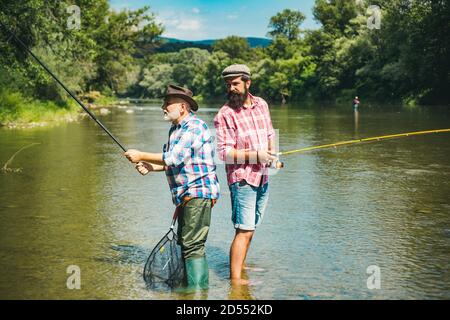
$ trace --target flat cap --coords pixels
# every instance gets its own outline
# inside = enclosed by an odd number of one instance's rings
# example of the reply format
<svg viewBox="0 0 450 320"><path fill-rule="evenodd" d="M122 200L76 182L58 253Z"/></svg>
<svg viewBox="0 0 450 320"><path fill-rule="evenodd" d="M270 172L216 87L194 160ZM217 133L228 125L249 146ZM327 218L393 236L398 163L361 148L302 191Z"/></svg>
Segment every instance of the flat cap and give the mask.
<svg viewBox="0 0 450 320"><path fill-rule="evenodd" d="M241 76L245 75L246 76L251 77L251 73L249 67L245 65L241 64L233 64L224 69L222 73L222 76L224 79L229 78Z"/></svg>

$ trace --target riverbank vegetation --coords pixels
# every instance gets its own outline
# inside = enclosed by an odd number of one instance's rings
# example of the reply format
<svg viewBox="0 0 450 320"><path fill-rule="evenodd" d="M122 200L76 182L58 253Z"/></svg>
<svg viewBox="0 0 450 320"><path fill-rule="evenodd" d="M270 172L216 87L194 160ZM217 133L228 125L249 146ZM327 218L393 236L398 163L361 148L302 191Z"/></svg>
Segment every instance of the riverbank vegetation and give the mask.
<svg viewBox="0 0 450 320"><path fill-rule="evenodd" d="M253 72L253 93L275 102L319 101L348 102L357 94L365 101L397 103L448 105L450 99L449 80L450 13L449 2L444 0L430 1L385 0L374 1L316 0L313 15L321 27L310 31L302 27L305 17L302 12L286 9L275 15L268 22L267 36L271 39L270 45L251 47L246 38L231 36L206 45L189 48L173 45L168 48L161 36L165 27L156 22L154 14L146 7L138 10L112 11L107 0L89 1L26 0L19 2L2 2L0 19L10 28L80 97L87 96L94 91L101 92L102 101L110 101L115 97L127 97L157 99L161 97L168 83L177 83L191 88L199 99L209 100L223 98L225 89L219 73L230 63L246 63ZM38 121L53 114L57 117L73 114L74 109L66 95L43 69L38 66L10 37L2 33L0 37L0 123L11 121ZM81 28L69 28L73 14L66 11L73 2L81 8ZM97 103L94 98L88 103Z"/></svg>
<svg viewBox="0 0 450 320"><path fill-rule="evenodd" d="M81 97L93 91L101 91L101 97L106 101L110 97L126 94L128 89L135 83L140 69L138 57L150 50L163 29L154 21L154 16L144 8L138 10L117 12L110 10L107 0L91 1L83 0L75 2L81 10L79 27L77 27L76 12L70 10L73 1L39 0L26 0L21 2L3 1L0 10L0 20L12 30L71 90ZM37 120L46 114L40 110L59 110L54 115L65 116L73 111L67 95L43 69L10 37L3 31L0 36L0 95L5 104L0 104L0 122Z"/></svg>

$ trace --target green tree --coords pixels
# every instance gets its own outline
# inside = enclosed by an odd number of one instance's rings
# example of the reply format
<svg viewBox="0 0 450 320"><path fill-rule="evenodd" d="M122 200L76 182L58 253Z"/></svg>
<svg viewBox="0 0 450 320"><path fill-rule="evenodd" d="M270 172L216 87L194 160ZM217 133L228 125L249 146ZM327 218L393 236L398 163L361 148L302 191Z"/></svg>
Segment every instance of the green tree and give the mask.
<svg viewBox="0 0 450 320"><path fill-rule="evenodd" d="M137 51L137 44L141 43L144 37L149 44L150 39L155 39L161 34L163 30L154 20L153 15L146 15L148 6L134 11L108 12L109 16L108 23L103 24L94 32L94 37L98 47L98 53L95 62L98 67L98 74L91 82L92 87L96 87L103 90L108 87L114 93L124 93L126 88L130 85L126 80L127 69L131 68L134 62L133 56ZM144 24L143 28L139 27Z"/></svg>
<svg viewBox="0 0 450 320"><path fill-rule="evenodd" d="M213 44L213 51L217 52L218 51L222 51L226 53L231 59L236 60L240 60L245 61L249 59L250 55L251 49L247 40L247 39L241 37L235 36L230 36L223 39L219 40Z"/></svg>
<svg viewBox="0 0 450 320"><path fill-rule="evenodd" d="M408 30L408 36L401 42L399 59L404 67L404 72L408 75L410 86L410 96L415 96L418 102L427 103L435 103L444 104L450 102L450 93L448 89L450 86L450 26L448 22L450 21L450 5L449 1L440 0L436 1L417 1L409 2L409 6L406 12L406 18L401 20L404 30ZM392 8L392 11L399 8L399 6L405 6L405 2L400 2L397 6Z"/></svg>
<svg viewBox="0 0 450 320"><path fill-rule="evenodd" d="M196 82L202 96L207 99L215 99L219 97L223 97L226 92L226 87L221 75L222 71L229 65L234 62L228 55L228 54L222 51L217 51L212 53L205 65L204 73L198 78Z"/></svg>
<svg viewBox="0 0 450 320"><path fill-rule="evenodd" d="M25 0L20 2L2 1L0 19L22 39L61 79L65 83L76 92L98 89L122 93L134 78L136 64L133 55L142 39L146 39L146 43L152 43L162 33L162 29L154 20L154 16L149 12L147 7L137 10L117 12L111 11L107 0L92 1L84 0L71 1L41 0ZM9 75L13 75L15 85L22 78L21 90L36 98L58 100L64 100L64 93L54 82L51 77L30 58L23 49L2 33L0 45L0 61ZM81 28L71 29L66 26L71 13L66 12L69 5L78 5L81 12ZM9 83L8 78L2 82Z"/></svg>
<svg viewBox="0 0 450 320"><path fill-rule="evenodd" d="M61 71L71 70L75 61L75 54L80 61L88 61L91 57L88 50L82 50L89 47L89 43L86 38L66 28L66 20L68 16L65 10L68 4L63 1L26 0L20 2L2 1L0 16L1 21L23 41L25 45L37 53L37 55L56 71ZM26 95L30 95L37 98L63 101L64 92L56 85L51 77L39 66L35 62L20 45L3 32L0 32L0 65L6 72L1 72L4 84L3 89L19 90ZM84 83L86 77L79 73L62 72L60 76L63 81L73 86L75 90L79 90L78 82ZM89 71L84 74L89 76Z"/></svg>
<svg viewBox="0 0 450 320"><path fill-rule="evenodd" d="M161 98L164 94L167 86L173 82L172 76L173 68L170 64L158 64L148 69L144 69L143 74L144 72L143 78L139 84L140 86L144 88L144 95L148 97L157 98Z"/></svg>
<svg viewBox="0 0 450 320"><path fill-rule="evenodd" d="M174 82L182 85L186 86L194 91L194 95L198 91L196 87L198 83L198 76L203 74L206 67L205 66L211 54L206 50L195 48L188 48L180 51L178 55L176 60L177 64L174 64L173 77Z"/></svg>
<svg viewBox="0 0 450 320"><path fill-rule="evenodd" d="M271 37L275 38L281 36L285 37L289 40L294 40L299 38L301 31L300 26L306 18L302 12L288 9L286 9L271 18L270 21L269 26L272 30L268 33Z"/></svg>
<svg viewBox="0 0 450 320"><path fill-rule="evenodd" d="M316 20L320 22L323 27L323 31L337 36L344 33L351 20L357 17L358 11L359 9L356 1L342 0L316 0L315 5L313 9L313 14Z"/></svg>

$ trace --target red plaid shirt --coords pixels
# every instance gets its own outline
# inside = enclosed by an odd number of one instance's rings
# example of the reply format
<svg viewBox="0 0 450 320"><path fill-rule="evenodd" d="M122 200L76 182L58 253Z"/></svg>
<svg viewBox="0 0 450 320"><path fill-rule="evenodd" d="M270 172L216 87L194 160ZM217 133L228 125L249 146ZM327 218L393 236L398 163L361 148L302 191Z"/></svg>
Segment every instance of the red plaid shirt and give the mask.
<svg viewBox="0 0 450 320"><path fill-rule="evenodd" d="M241 107L235 110L225 104L219 111L214 120L216 131L218 155L221 160L226 161L227 180L229 185L242 180L246 180L248 184L257 187L268 182L268 169L266 165L257 163L256 159L251 159L246 164L243 159L237 161L237 163L232 163L234 161L226 158L231 149L255 151L260 150L268 150L269 146L269 140L275 139L275 133L272 124L268 104L261 98L253 96L249 94L252 102L252 107Z"/></svg>

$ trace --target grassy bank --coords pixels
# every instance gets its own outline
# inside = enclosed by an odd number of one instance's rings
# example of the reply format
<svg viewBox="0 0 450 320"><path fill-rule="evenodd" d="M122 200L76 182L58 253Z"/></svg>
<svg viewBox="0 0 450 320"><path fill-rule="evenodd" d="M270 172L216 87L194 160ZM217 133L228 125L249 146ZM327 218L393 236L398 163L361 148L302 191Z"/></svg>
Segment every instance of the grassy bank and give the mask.
<svg viewBox="0 0 450 320"><path fill-rule="evenodd" d="M58 104L50 101L42 101L23 96L20 92L0 91L0 123L2 126L15 127L23 127L59 121L67 121L76 119L78 113L78 109L75 104L66 102Z"/></svg>
<svg viewBox="0 0 450 320"><path fill-rule="evenodd" d="M40 126L46 125L52 123L74 121L82 114L82 110L77 103L70 98L62 102L57 103L52 101L43 101L24 96L19 92L0 90L0 126L5 126L11 128L22 128ZM117 98L101 96L93 102L96 104L86 103L86 105L95 107L100 106L106 106L114 104L117 100Z"/></svg>

